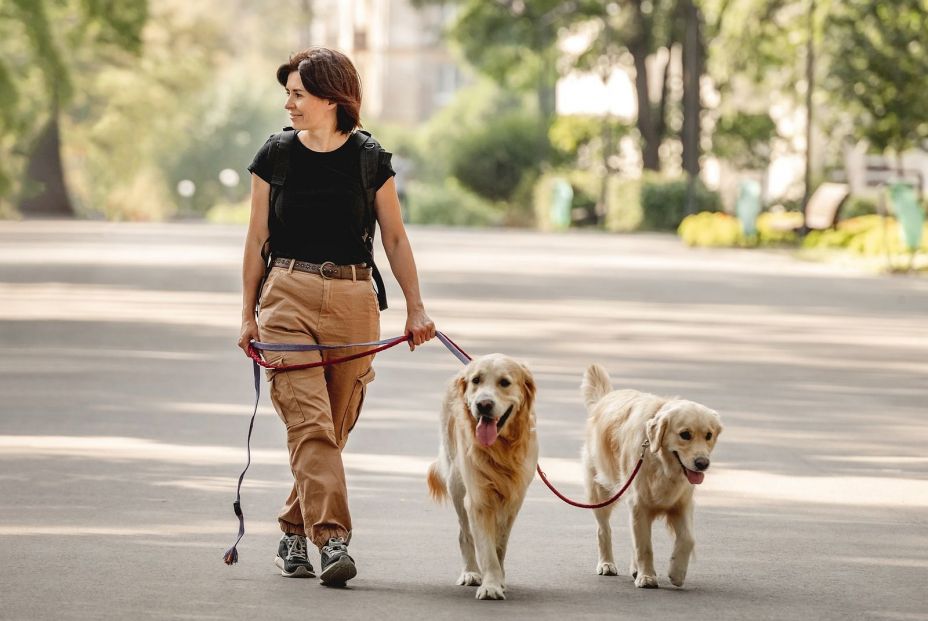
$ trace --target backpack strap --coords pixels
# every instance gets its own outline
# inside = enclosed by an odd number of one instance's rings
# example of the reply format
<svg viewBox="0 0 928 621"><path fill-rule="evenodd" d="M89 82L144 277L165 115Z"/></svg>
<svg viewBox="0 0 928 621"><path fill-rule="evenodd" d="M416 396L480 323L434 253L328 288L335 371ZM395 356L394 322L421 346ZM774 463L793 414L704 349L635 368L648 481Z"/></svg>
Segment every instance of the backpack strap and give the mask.
<svg viewBox="0 0 928 621"><path fill-rule="evenodd" d="M372 137L370 133L359 129L353 134L354 140L360 145L360 168L362 183L366 199L365 220L362 226L361 237L362 246L366 254L366 261L372 266L372 275L376 285L378 301L380 310L387 309L386 291L382 276L373 259L373 245L376 226L376 210L375 205L377 188L375 186L377 175L380 165L380 158L385 149Z"/></svg>
<svg viewBox="0 0 928 621"><path fill-rule="evenodd" d="M272 135L273 140L269 153L269 159L273 167L270 189L268 216L268 225L269 237L262 246L261 254L265 265L265 272L258 286L258 293L255 313L259 310L260 295L272 265L271 240L273 233L271 225L273 212L281 199L283 186L289 170L291 146L296 138L297 131L290 127L286 127L280 132Z"/></svg>

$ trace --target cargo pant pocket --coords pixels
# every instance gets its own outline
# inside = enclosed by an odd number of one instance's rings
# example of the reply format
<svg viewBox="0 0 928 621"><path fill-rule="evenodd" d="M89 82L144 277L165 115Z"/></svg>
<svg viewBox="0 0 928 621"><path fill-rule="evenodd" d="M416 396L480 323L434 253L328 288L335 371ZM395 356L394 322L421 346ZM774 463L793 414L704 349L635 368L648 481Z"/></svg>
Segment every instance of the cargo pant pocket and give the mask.
<svg viewBox="0 0 928 621"><path fill-rule="evenodd" d="M270 397L279 416L283 421L288 429L305 421L305 416L300 403L294 391L289 372L267 369L266 373L270 386ZM282 355L267 360L272 364L285 364Z"/></svg>
<svg viewBox="0 0 928 621"><path fill-rule="evenodd" d="M355 426L359 418L361 409L365 398L367 385L375 378L375 370L371 367L356 380L343 417L340 432L340 440L339 444L343 447L345 444L348 436Z"/></svg>

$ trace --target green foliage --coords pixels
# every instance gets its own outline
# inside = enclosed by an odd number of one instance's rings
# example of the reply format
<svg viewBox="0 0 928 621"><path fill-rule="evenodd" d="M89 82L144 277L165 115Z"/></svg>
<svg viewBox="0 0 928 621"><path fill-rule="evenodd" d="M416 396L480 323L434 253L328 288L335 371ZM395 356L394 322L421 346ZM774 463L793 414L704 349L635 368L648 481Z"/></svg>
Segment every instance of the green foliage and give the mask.
<svg viewBox="0 0 928 621"><path fill-rule="evenodd" d="M861 216L878 214L878 207L876 199L864 196L851 195L841 209L840 214L841 219L849 219Z"/></svg>
<svg viewBox="0 0 928 621"><path fill-rule="evenodd" d="M548 139L553 148L552 163L556 166L561 166L574 164L587 168L601 168L605 149L609 149L606 157L616 156L620 140L630 132L631 128L627 123L615 118L605 118L587 115L563 115L556 117L548 131Z"/></svg>
<svg viewBox="0 0 928 621"><path fill-rule="evenodd" d="M645 176L641 190L642 228L652 230L676 230L686 215L686 202L688 182L685 178L668 179L657 176ZM719 193L707 189L698 178L695 182L694 212L709 211L718 211L722 208Z"/></svg>
<svg viewBox="0 0 928 621"><path fill-rule="evenodd" d="M878 151L890 149L900 152L916 145L928 136L928 100L925 96L925 77L928 73L928 0L895 0L891 3L868 0L845 0L835 4L828 15L826 43L831 59L825 85L834 105L844 109L853 121L849 125L856 138L867 140Z"/></svg>
<svg viewBox="0 0 928 621"><path fill-rule="evenodd" d="M717 123L712 137L714 153L723 159L727 160L738 169L746 170L765 170L769 166L772 146L771 142L777 135L776 124L767 112L755 114L740 111L720 117Z"/></svg>
<svg viewBox="0 0 928 621"><path fill-rule="evenodd" d="M714 212L701 212L685 217L677 228L677 233L688 246L711 247L730 247L744 244L741 224L738 219L726 213Z"/></svg>
<svg viewBox="0 0 928 621"><path fill-rule="evenodd" d="M702 212L685 217L676 232L688 246L711 247L778 246L795 244L797 237L793 230L781 228L774 214L766 213L760 215L757 220L757 234L750 236L744 236L742 222L734 216L721 212Z"/></svg>
<svg viewBox="0 0 928 621"><path fill-rule="evenodd" d="M408 183L407 204L410 222L418 224L434 224L460 226L488 226L500 224L502 220L502 210L468 191L452 178L448 178L441 184L412 181Z"/></svg>
<svg viewBox="0 0 928 621"><path fill-rule="evenodd" d="M514 198L521 184L532 182L537 175L541 165L538 156L546 141L540 130L539 119L516 111L490 120L480 129L460 139L451 155L451 172L463 185L478 195L490 201L506 201Z"/></svg>
<svg viewBox="0 0 928 621"><path fill-rule="evenodd" d="M564 178L569 182L573 191L572 209L576 212L575 217L593 212L601 190L602 176L587 170L573 169L559 169L545 172L535 184L533 199L535 221L537 226L543 230L550 230L554 228L551 220L554 181L558 178ZM614 175L609 177L607 184L607 211L605 217L604 228L612 232L630 232L638 229L642 219L640 198L641 180L620 177Z"/></svg>
<svg viewBox="0 0 928 621"><path fill-rule="evenodd" d="M894 218L886 218L876 215L867 215L853 218L840 222L835 230L811 231L803 240L802 247L807 250L844 250L857 255L873 257L887 254L892 255L904 255L909 253L897 222ZM920 252L928 252L928 224L924 224Z"/></svg>
<svg viewBox="0 0 928 621"><path fill-rule="evenodd" d="M0 209L9 211L21 192L25 162L32 150L33 142L52 114L56 114L74 101L80 86L108 63L123 61L141 50L142 30L148 19L148 0L12 0L0 9Z"/></svg>

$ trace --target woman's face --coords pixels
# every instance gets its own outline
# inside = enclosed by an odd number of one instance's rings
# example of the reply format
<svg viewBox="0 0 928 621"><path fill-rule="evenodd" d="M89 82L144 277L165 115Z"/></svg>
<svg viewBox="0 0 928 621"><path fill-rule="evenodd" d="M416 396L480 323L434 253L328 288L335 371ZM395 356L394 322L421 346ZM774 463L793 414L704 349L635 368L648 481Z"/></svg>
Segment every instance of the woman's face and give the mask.
<svg viewBox="0 0 928 621"><path fill-rule="evenodd" d="M289 112L292 128L299 130L323 128L336 125L336 104L332 103L308 93L303 85L298 72L294 71L289 74L286 87L287 96L285 108Z"/></svg>

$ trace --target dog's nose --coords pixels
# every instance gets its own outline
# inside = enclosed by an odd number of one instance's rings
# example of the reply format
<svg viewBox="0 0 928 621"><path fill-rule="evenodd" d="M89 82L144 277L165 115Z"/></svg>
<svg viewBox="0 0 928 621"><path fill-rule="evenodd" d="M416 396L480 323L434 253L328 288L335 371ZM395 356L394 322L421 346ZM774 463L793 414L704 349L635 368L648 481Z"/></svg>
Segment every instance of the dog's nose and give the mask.
<svg viewBox="0 0 928 621"><path fill-rule="evenodd" d="M476 405L478 412L483 415L489 415L492 413L494 406L494 402L489 399L483 399L485 400L478 401Z"/></svg>
<svg viewBox="0 0 928 621"><path fill-rule="evenodd" d="M706 457L698 457L694 460L694 464L698 471L702 471L707 470L710 464L710 460Z"/></svg>

